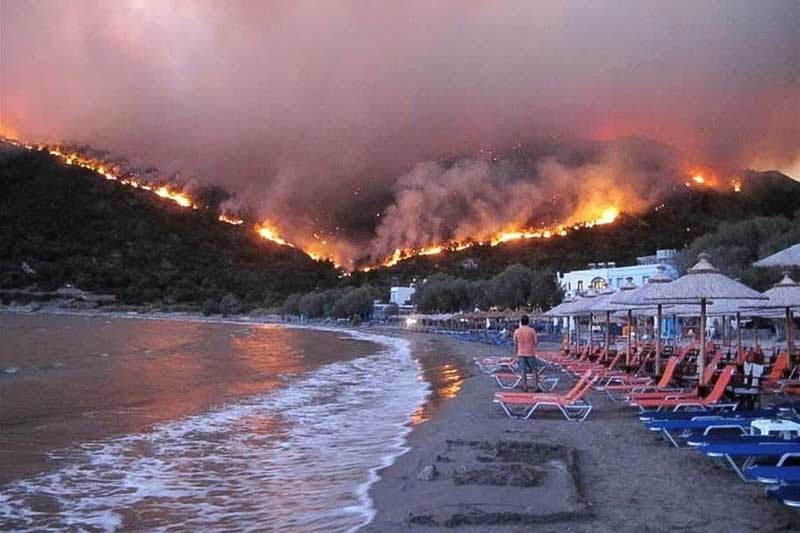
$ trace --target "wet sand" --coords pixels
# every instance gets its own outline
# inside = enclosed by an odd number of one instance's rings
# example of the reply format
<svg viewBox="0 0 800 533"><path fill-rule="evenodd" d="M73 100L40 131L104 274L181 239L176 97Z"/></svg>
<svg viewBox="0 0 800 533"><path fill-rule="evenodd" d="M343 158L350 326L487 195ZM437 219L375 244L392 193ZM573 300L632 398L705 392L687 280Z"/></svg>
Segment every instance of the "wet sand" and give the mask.
<svg viewBox="0 0 800 533"><path fill-rule="evenodd" d="M497 388L492 379L468 363L474 355L509 352L436 336L409 334L414 350L434 388L432 402L425 409L425 420L416 425L408 440L410 450L384 471L370 492L379 513L364 531L377 532L434 531L561 532L653 532L684 531L689 532L800 531L800 514L764 496L763 485L742 483L732 472L720 468L696 451L673 448L642 427L633 410L616 406L600 393L589 393L595 409L585 423L567 422L554 412L540 415L534 420L509 420L490 399ZM436 467L437 477L427 482L417 476L428 464ZM573 381L563 376L557 390L567 390ZM453 368L458 375L457 392L452 386Z"/></svg>

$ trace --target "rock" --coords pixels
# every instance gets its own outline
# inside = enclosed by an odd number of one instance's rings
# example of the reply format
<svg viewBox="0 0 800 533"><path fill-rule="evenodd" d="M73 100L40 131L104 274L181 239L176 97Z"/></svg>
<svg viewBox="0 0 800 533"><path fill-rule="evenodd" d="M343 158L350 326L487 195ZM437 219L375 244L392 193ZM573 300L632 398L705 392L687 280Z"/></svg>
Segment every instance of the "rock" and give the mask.
<svg viewBox="0 0 800 533"><path fill-rule="evenodd" d="M422 481L431 481L438 475L438 471L434 465L427 465L421 469L417 476L418 479Z"/></svg>

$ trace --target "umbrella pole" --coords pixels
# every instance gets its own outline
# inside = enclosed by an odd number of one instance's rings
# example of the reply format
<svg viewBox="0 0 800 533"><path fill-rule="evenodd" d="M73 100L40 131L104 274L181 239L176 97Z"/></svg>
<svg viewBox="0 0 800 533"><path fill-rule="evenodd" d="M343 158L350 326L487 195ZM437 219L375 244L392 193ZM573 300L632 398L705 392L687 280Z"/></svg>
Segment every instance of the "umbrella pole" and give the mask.
<svg viewBox="0 0 800 533"><path fill-rule="evenodd" d="M571 352L571 321L570 317L566 317L567 325L567 344L566 342L567 350L570 354Z"/></svg>
<svg viewBox="0 0 800 533"><path fill-rule="evenodd" d="M632 311L630 308L627 313L627 335L626 362L626 366L629 366L630 364L632 352L631 344L632 338Z"/></svg>
<svg viewBox="0 0 800 533"><path fill-rule="evenodd" d="M703 378L706 353L706 321L707 299L703 298L701 300L700 327L700 347L697 366L699 385L705 385Z"/></svg>
<svg viewBox="0 0 800 533"><path fill-rule="evenodd" d="M576 340L576 352L579 356L580 348L580 321L579 323L580 318L578 316L574 316L575 320Z"/></svg>
<svg viewBox="0 0 800 533"><path fill-rule="evenodd" d="M791 308L787 307L786 310L786 339L787 353L790 361L793 361L793 339L792 322L793 316Z"/></svg>
<svg viewBox="0 0 800 533"><path fill-rule="evenodd" d="M654 329L655 339L655 368L654 370L655 376L660 376L661 352L661 339L662 317L662 304L657 304L656 324Z"/></svg>
<svg viewBox="0 0 800 533"><path fill-rule="evenodd" d="M593 328L593 315L591 312L589 315L589 356L593 355L593 350L594 346L593 345L594 341Z"/></svg>
<svg viewBox="0 0 800 533"><path fill-rule="evenodd" d="M606 321L605 340L604 361L608 361L609 352L610 338L610 316L611 312L606 310Z"/></svg>
<svg viewBox="0 0 800 533"><path fill-rule="evenodd" d="M737 360L741 356L742 350L742 343L741 320L741 313L737 311L736 317L737 339Z"/></svg>
<svg viewBox="0 0 800 533"><path fill-rule="evenodd" d="M757 318L753 320L754 332L754 346L757 350L759 347L760 340L759 337L759 329L760 323L759 325L758 320Z"/></svg>

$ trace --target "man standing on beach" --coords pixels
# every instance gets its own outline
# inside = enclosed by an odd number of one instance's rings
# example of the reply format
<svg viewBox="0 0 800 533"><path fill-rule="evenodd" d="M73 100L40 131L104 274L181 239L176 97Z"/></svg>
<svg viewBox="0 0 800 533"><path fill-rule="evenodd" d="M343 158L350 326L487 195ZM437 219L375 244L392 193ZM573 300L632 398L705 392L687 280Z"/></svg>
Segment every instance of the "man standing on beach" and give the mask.
<svg viewBox="0 0 800 533"><path fill-rule="evenodd" d="M538 362L536 359L536 348L538 341L534 328L529 325L529 316L523 315L520 320L520 327L515 331L514 335L515 355L514 359L519 363L519 367L523 378L522 380L524 391L528 393L528 381L527 374L529 369L532 374L534 389L538 391L537 372Z"/></svg>

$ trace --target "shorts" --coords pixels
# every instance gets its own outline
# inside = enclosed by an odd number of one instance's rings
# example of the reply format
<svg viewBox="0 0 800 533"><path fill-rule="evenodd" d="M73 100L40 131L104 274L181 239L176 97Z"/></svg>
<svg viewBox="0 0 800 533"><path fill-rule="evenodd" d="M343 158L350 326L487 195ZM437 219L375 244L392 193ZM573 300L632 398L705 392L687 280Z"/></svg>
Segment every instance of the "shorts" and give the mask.
<svg viewBox="0 0 800 533"><path fill-rule="evenodd" d="M518 356L519 364L519 368L520 372L525 373L536 373L542 364L537 357L533 356Z"/></svg>

